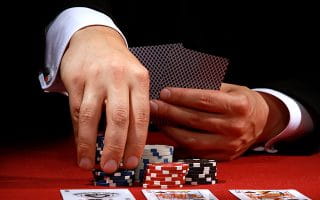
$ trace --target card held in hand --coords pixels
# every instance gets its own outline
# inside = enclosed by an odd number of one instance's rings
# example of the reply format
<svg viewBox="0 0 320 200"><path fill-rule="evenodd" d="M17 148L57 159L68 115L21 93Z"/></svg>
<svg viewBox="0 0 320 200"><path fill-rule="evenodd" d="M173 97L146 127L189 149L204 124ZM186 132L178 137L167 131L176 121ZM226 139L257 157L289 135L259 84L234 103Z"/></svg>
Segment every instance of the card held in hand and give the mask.
<svg viewBox="0 0 320 200"><path fill-rule="evenodd" d="M158 100L161 89L165 87L175 87L201 89L219 89L224 77L228 64L228 59L200 52L182 47L184 46L180 43L170 44L152 46L134 47L129 49L149 71L150 77L150 98Z"/></svg>

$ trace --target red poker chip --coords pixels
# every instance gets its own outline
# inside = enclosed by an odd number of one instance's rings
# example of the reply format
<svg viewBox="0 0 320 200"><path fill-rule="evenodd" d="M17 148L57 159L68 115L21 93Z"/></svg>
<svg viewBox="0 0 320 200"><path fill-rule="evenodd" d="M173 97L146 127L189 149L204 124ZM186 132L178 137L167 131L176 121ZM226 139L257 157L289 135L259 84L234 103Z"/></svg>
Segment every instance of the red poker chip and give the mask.
<svg viewBox="0 0 320 200"><path fill-rule="evenodd" d="M145 176L149 176L153 178L154 177L186 177L186 174L181 173L175 174L177 173L168 174L154 173L145 173Z"/></svg>
<svg viewBox="0 0 320 200"><path fill-rule="evenodd" d="M143 184L143 188L159 189L163 189L176 188L181 188L184 186L182 185L157 185L147 184Z"/></svg>
<svg viewBox="0 0 320 200"><path fill-rule="evenodd" d="M150 173L165 174L187 174L188 170L160 170L162 171L151 169L146 169L146 173Z"/></svg>
<svg viewBox="0 0 320 200"><path fill-rule="evenodd" d="M186 177L185 176L179 177L156 177L146 176L145 179L147 181L185 181L186 179Z"/></svg>
<svg viewBox="0 0 320 200"><path fill-rule="evenodd" d="M171 163L151 163L147 164L147 169L151 169L159 171L166 170L175 170L179 171L184 170L188 170L189 168L189 164L178 162L175 162Z"/></svg>
<svg viewBox="0 0 320 200"><path fill-rule="evenodd" d="M185 181L181 180L183 181L155 181L151 180L153 181L144 181L144 184L155 185L171 185L169 186L174 185L180 185L185 184Z"/></svg>

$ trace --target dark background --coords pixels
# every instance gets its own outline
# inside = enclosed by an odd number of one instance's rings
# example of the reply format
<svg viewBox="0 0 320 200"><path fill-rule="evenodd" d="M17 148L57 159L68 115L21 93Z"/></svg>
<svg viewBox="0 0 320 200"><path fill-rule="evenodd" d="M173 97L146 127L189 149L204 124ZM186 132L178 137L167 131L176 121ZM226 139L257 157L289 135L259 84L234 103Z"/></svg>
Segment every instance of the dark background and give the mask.
<svg viewBox="0 0 320 200"><path fill-rule="evenodd" d="M31 139L40 137L49 138L53 136L71 134L71 124L67 97L57 94L46 94L42 92L37 78L39 71L43 66L45 35L45 28L59 12L66 8L74 6L88 6L110 15L126 36L130 47L135 46L161 44L175 42L183 42L185 47L229 58L231 62L224 82L235 83L252 87L261 87L274 88L292 96L305 105L314 118L318 122L320 110L318 74L315 69L319 66L318 57L318 40L319 32L317 28L319 16L315 6L307 3L275 3L271 2L247 3L237 3L225 1L177 1L66 1L60 1L31 2L15 2L11 4L5 4L2 9L8 11L1 14L2 26L2 74L1 78L2 134L3 141ZM314 141L319 135L316 130L307 141ZM309 142L301 141L309 146Z"/></svg>

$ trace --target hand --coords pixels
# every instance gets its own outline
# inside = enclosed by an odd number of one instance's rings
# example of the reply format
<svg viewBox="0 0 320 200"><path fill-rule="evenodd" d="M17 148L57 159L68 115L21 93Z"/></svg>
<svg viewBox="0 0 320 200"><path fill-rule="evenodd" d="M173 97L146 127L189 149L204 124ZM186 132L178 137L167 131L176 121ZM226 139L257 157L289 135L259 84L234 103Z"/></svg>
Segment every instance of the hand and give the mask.
<svg viewBox="0 0 320 200"><path fill-rule="evenodd" d="M231 160L241 155L254 144L266 141L278 133L284 128L288 118L284 117L286 113L285 106L275 98L265 94L262 95L245 87L223 83L220 90L206 90L179 88L167 88L162 90L160 94L160 100L151 100L151 115L171 122L179 126L169 125L164 125L160 127L163 132L174 140L194 156L219 160Z"/></svg>
<svg viewBox="0 0 320 200"><path fill-rule="evenodd" d="M149 77L148 72L127 48L123 39L116 31L108 27L100 26L91 26L75 32L63 57L61 65L61 78L68 93L69 97L70 109L77 148L78 162L79 166L86 169L90 169L94 166L96 141L99 121L105 110L107 124L105 135L105 145L101 160L101 166L104 171L110 173L115 171L123 158L125 167L130 168L136 167L143 151L146 140L149 121Z"/></svg>

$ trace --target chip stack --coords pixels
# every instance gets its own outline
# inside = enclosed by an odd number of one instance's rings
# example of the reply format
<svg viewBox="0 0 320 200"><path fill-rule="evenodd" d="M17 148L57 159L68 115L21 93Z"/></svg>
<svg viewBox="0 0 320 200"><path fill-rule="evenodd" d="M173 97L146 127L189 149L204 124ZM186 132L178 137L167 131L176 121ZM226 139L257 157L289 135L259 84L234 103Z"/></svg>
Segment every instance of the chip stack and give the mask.
<svg viewBox="0 0 320 200"><path fill-rule="evenodd" d="M100 166L101 157L104 145L104 136L102 135L98 135L96 145L96 168L92 170L93 176L93 185L98 186L108 186L112 187L125 186L132 186L133 184L134 177L135 173L134 170L119 169L115 172L110 174L108 174L101 170L99 166Z"/></svg>
<svg viewBox="0 0 320 200"><path fill-rule="evenodd" d="M165 145L145 145L144 151L137 167L135 170L135 181L138 182L142 182L145 176L145 171L148 163L172 163L173 159L173 154L174 148L173 146Z"/></svg>
<svg viewBox="0 0 320 200"><path fill-rule="evenodd" d="M95 162L96 164L100 164L102 152L104 145L104 137L103 135L99 135L97 136L96 147Z"/></svg>
<svg viewBox="0 0 320 200"><path fill-rule="evenodd" d="M189 165L189 170L186 176L186 179L185 183L190 185L209 184L215 184L217 181L217 173L216 162L215 160L199 159L179 159L178 162L185 163Z"/></svg>
<svg viewBox="0 0 320 200"><path fill-rule="evenodd" d="M187 164L179 162L176 162L172 163L153 163L147 164L147 166L145 170L145 176L143 184L143 188L154 188L158 189L179 188L183 187L185 183L186 179L186 175L188 172L189 168L189 164Z"/></svg>
<svg viewBox="0 0 320 200"><path fill-rule="evenodd" d="M98 186L109 186L113 187L122 186L131 186L133 185L134 175L134 171L132 170L127 170L121 169L111 174L107 174L101 170L95 169L92 171L94 179L93 181L93 185Z"/></svg>

